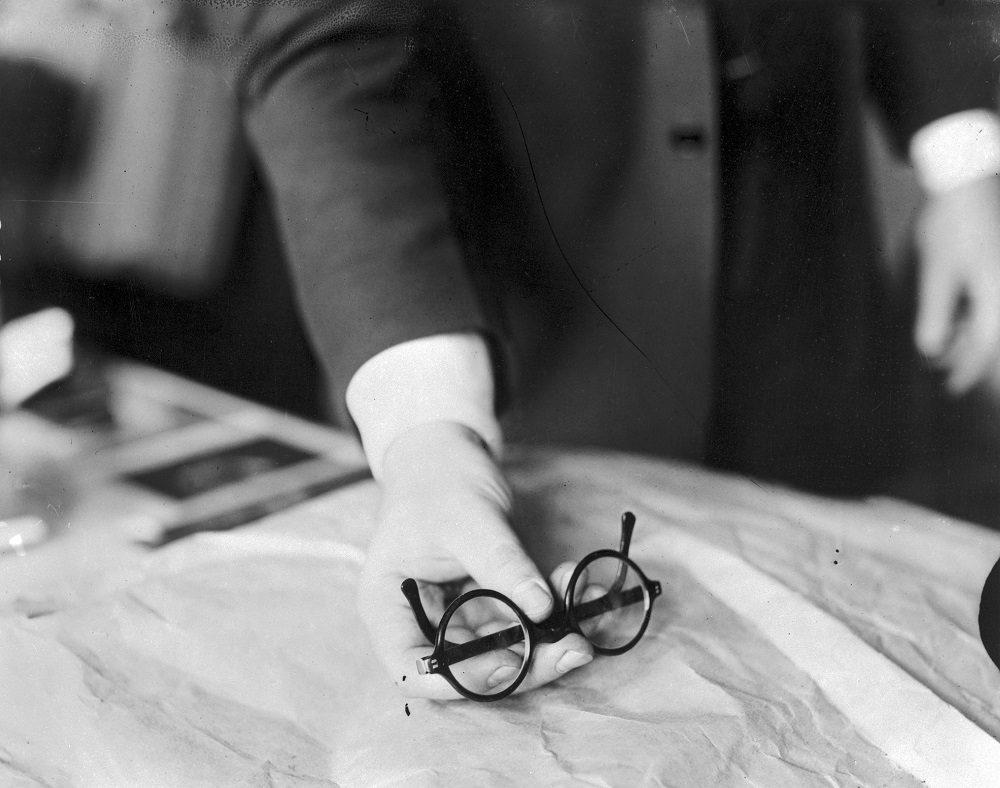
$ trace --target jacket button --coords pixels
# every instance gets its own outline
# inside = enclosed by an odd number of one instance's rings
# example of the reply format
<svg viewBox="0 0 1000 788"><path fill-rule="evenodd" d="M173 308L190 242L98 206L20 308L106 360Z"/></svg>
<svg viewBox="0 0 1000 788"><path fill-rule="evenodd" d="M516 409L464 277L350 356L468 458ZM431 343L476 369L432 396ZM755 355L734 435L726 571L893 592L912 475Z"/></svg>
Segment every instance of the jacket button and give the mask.
<svg viewBox="0 0 1000 788"><path fill-rule="evenodd" d="M701 154L704 150L708 142L708 133L703 125L696 123L680 123L672 126L668 132L668 139L670 147L680 155L692 157Z"/></svg>

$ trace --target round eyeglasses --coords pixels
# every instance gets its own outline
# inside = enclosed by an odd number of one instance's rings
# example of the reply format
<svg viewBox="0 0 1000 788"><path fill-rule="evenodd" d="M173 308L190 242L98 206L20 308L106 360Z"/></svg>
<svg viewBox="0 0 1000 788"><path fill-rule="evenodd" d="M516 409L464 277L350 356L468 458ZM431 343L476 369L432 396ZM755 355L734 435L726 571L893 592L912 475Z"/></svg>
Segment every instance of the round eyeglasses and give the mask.
<svg viewBox="0 0 1000 788"><path fill-rule="evenodd" d="M513 693L526 677L537 644L556 642L571 633L578 633L590 642L596 655L619 655L631 649L642 638L651 617L653 600L662 593L660 582L649 580L628 554L636 517L627 511L621 519L621 540L619 550L597 550L581 560L572 573L562 603L547 620L535 625L507 596L491 589L475 589L462 594L449 604L436 628L430 623L420 598L416 581L409 577L400 586L423 633L434 646L431 654L417 661L418 673L442 675L463 697L479 701L497 701Z"/></svg>

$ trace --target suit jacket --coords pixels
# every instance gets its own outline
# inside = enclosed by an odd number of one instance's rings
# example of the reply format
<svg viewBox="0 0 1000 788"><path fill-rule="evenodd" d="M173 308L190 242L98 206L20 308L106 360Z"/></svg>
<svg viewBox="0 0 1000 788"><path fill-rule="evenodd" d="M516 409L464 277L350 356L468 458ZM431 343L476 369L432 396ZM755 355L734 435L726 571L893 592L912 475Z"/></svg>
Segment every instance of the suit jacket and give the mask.
<svg viewBox="0 0 1000 788"><path fill-rule="evenodd" d="M960 109L994 105L994 21L982 5L854 8L809 3L715 6L564 0L541 1L357 0L219 10L241 42L235 73L249 136L265 173L311 335L328 370L337 404L352 373L371 355L401 340L448 331L481 330L495 346L504 391L513 393L507 432L519 439L564 440L699 456L711 421L709 452L723 466L823 487L832 470L843 488L858 484L857 474L840 473L869 439L859 401L873 407L871 338L879 294L857 101L866 86L882 106L899 142L928 120ZM817 458L817 439L833 447Z"/></svg>

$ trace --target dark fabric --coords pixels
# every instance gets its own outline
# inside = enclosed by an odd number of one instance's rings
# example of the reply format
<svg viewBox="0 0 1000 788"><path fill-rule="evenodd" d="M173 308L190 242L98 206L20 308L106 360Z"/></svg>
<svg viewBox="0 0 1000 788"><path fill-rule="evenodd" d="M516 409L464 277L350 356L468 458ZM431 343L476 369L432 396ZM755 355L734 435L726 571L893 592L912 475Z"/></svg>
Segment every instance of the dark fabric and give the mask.
<svg viewBox="0 0 1000 788"><path fill-rule="evenodd" d="M885 111L899 142L932 118L965 108L995 106L996 56L992 24L970 18L972 7L845 9L834 5L778 4L755 8L743 3L719 7L719 44L723 62L749 54L757 68L752 75L722 83L722 241L718 311L716 405L708 457L714 464L831 493L864 493L880 489L908 458L905 429L913 402L903 361L911 357L890 312L887 288L879 274L876 230L868 197L859 99L867 82L877 105Z"/></svg>
<svg viewBox="0 0 1000 788"><path fill-rule="evenodd" d="M33 59L19 59L0 57L0 193L23 194L28 189L33 196L44 197L46 191L58 178L70 176L79 163L80 147L70 143L75 137L70 133L78 128L83 90L50 66Z"/></svg>
<svg viewBox="0 0 1000 788"><path fill-rule="evenodd" d="M300 7L267 7L244 13L236 83L242 95L249 134L269 185L311 336L331 378L334 402L342 407L344 387L360 364L377 352L406 339L450 331L480 330L503 352L500 376L530 382L578 317L567 291L579 286L552 271L563 264L547 225L564 227L583 245L614 206L616 184L629 156L637 59L634 43L641 33L637 9L581 1L572 22L588 35L574 46L550 45L571 17L548 6L405 2L310 3ZM502 306L508 293L517 318L507 319ZM544 216L534 184L545 183ZM548 348L546 360L531 358L541 348ZM228 9L218 18L233 23Z"/></svg>
<svg viewBox="0 0 1000 788"><path fill-rule="evenodd" d="M363 14L351 4L327 4L319 10L267 9L250 33L263 42L244 72L247 88L246 115L249 134L269 183L284 244L296 274L299 296L318 354L328 366L338 404L351 375L368 358L387 347L415 336L484 327L477 298L470 285L435 162L430 113L439 89L423 70L413 43L415 14L406 12L406 3L362 5Z"/></svg>
<svg viewBox="0 0 1000 788"><path fill-rule="evenodd" d="M908 4L902 9L875 4L868 11L868 34L866 52L869 59L868 80L890 122L888 126L901 150L911 135L932 120L951 113L973 108L997 109L997 61L1000 38L1000 10L994 0L974 0L970 2L927 2Z"/></svg>
<svg viewBox="0 0 1000 788"><path fill-rule="evenodd" d="M855 38L864 34L859 21L836 7L780 6L751 13L745 23L745 41L760 68L752 75L722 86L722 240L718 310L716 405L708 459L720 466L833 492L858 490L882 475L869 462L892 462L893 451L875 434L880 406L872 354L878 293L874 232L867 198L858 102L860 66L847 61L857 50ZM728 17L723 13L719 26L724 51Z"/></svg>
<svg viewBox="0 0 1000 788"><path fill-rule="evenodd" d="M248 128L269 183L309 326L338 396L359 364L384 347L417 336L464 329L480 330L502 342L520 332L530 340L512 343L520 363L577 320L570 292L583 284L554 271L597 239L634 151L629 129L639 110L634 98L643 19L641 4L593 2L318 2L253 10L238 71ZM910 4L738 3L718 8L719 63L750 54L751 74L720 84L723 237L719 281L717 405L710 457L718 465L832 492L860 492L872 487L896 459L891 371L874 342L881 330L881 287L866 189L858 101L867 83L901 143L926 120L963 108L994 104L996 11L982 3L954 3L915 10ZM549 306L503 324L491 297L519 289ZM569 256L545 225L574 228Z"/></svg>

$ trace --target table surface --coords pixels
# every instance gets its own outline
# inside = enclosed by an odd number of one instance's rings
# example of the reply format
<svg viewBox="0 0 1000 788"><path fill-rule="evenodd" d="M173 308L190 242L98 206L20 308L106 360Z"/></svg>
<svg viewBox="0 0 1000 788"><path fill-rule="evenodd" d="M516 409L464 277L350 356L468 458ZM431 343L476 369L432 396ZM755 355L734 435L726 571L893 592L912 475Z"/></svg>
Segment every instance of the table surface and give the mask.
<svg viewBox="0 0 1000 788"><path fill-rule="evenodd" d="M607 452L514 449L507 467L517 493L516 525L543 568L616 543L622 509L638 516L631 555L664 589L643 642L622 657L603 657L552 686L495 704L406 702L377 665L354 611L353 592L378 498L372 481L357 482L232 530L199 533L153 550L143 544L168 527L226 510L300 482L356 472L364 459L351 438L144 368L113 364L107 371L116 423L113 429L57 427L29 414L8 415L2 422L2 444L57 458L74 490L54 514L52 539L0 557L0 782L11 786L594 785L986 785L1000 781L1000 676L978 640L978 594L1000 551L1000 534L890 500L837 502L670 462ZM177 501L136 485L133 474L263 437L308 450L311 458Z"/></svg>

